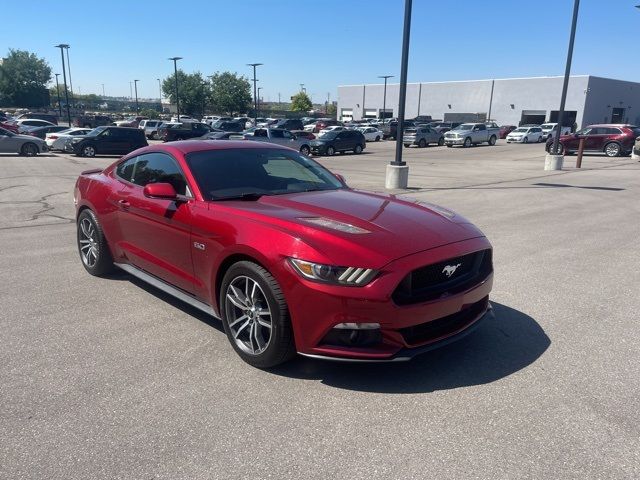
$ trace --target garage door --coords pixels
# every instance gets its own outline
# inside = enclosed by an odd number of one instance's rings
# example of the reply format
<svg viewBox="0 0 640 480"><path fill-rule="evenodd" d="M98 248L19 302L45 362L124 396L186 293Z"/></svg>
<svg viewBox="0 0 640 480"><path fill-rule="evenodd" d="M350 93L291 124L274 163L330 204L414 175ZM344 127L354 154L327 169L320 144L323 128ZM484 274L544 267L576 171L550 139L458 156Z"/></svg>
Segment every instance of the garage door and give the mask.
<svg viewBox="0 0 640 480"><path fill-rule="evenodd" d="M341 121L352 121L353 119L353 110L351 109L341 109Z"/></svg>

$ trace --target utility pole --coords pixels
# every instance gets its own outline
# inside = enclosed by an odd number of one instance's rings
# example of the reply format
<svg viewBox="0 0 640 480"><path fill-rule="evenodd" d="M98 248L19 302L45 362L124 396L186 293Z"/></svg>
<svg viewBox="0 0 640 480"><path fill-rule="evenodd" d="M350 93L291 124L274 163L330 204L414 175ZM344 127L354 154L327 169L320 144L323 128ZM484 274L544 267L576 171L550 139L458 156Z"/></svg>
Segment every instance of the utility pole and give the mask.
<svg viewBox="0 0 640 480"><path fill-rule="evenodd" d="M403 137L406 97L407 78L410 35L412 3L412 0L405 0L405 7L401 63L401 72L399 90L399 98L398 121L396 135L396 147L395 160L391 162L387 165L385 187L391 189L406 188L408 184L408 172L409 168L402 159Z"/></svg>
<svg viewBox="0 0 640 480"><path fill-rule="evenodd" d="M258 87L257 92L257 108L259 109L261 101L260 92L260 91L262 88L263 87ZM256 114L256 118L258 115L258 111Z"/></svg>
<svg viewBox="0 0 640 480"><path fill-rule="evenodd" d="M69 84L71 96L71 102L73 103L75 102L74 98L72 82L69 55L69 50L70 46L66 45L65 49L66 51L67 63L67 67L69 75Z"/></svg>
<svg viewBox="0 0 640 480"><path fill-rule="evenodd" d="M393 75L384 75L382 76L378 76L378 78L383 78L384 80L384 84L383 105L383 110L382 115L383 119L386 118L386 98L387 86L387 82L389 78L393 78ZM419 108L419 101L418 103L418 110Z"/></svg>
<svg viewBox="0 0 640 480"><path fill-rule="evenodd" d="M64 48L69 46L65 44L60 44L55 47L60 48L62 61L63 71L63 78L65 89L65 98L66 104L67 116L69 127L71 127L71 119L70 110L69 99L66 80L66 71L64 53Z"/></svg>
<svg viewBox="0 0 640 480"><path fill-rule="evenodd" d="M264 65L261 63L252 63L246 65L249 66L253 67L253 75L254 97L254 124L258 125L257 124L257 112L258 108L257 101L257 86L256 81L257 83L256 74L256 67L259 66Z"/></svg>
<svg viewBox="0 0 640 480"><path fill-rule="evenodd" d="M104 83L100 84L102 85L103 99L104 101L105 94L105 90Z"/></svg>
<svg viewBox="0 0 640 480"><path fill-rule="evenodd" d="M550 151L545 160L545 170L561 170L563 163L563 155L558 154L559 141L564 119L564 112L571 67L574 44L580 0L574 0L574 5L570 37L563 84L560 107L558 115L558 127L554 135L554 140Z"/></svg>
<svg viewBox="0 0 640 480"><path fill-rule="evenodd" d="M141 80L136 79L134 80L135 94L136 113L138 116L139 114L139 107L137 89L137 82Z"/></svg>
<svg viewBox="0 0 640 480"><path fill-rule="evenodd" d="M487 121L491 121L492 102L493 100L494 90L494 86L495 80L492 80L491 88L490 99L489 109Z"/></svg>
<svg viewBox="0 0 640 480"><path fill-rule="evenodd" d="M180 118L179 97L178 76L177 67L177 61L182 59L182 57L173 57L168 59L174 62L174 72L175 84L176 100L177 118L178 122L180 122Z"/></svg>
<svg viewBox="0 0 640 480"><path fill-rule="evenodd" d="M59 117L62 118L62 110L60 94L58 78L58 76L61 74L57 73L55 74L56 80L57 98L58 102L59 112Z"/></svg>

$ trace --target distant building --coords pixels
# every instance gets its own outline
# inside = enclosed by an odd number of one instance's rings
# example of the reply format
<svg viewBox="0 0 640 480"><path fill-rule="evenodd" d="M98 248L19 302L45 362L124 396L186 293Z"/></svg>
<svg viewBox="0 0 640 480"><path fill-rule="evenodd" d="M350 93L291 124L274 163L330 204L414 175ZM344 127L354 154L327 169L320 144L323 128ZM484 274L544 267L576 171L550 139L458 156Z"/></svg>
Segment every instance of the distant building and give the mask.
<svg viewBox="0 0 640 480"><path fill-rule="evenodd" d="M507 125L536 124L557 121L563 80L562 76L485 80L412 83L407 85L406 118L428 115L435 119L450 121L467 118L480 120L489 119ZM605 78L587 75L575 75L570 77L565 110L565 125L570 126L577 124L578 128L595 123L623 123L640 124L640 83ZM338 117L344 120L387 117L397 117L398 110L399 84L387 84L386 105L386 115L383 111L384 84L338 86Z"/></svg>

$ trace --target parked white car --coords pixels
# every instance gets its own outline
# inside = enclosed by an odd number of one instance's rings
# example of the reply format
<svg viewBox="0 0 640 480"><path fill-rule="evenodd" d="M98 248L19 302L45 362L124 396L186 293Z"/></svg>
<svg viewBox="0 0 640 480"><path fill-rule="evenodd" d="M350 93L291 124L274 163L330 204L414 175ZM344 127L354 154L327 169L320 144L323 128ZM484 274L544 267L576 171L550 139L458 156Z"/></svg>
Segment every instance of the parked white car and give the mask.
<svg viewBox="0 0 640 480"><path fill-rule="evenodd" d="M376 127L370 126L366 127L361 127L356 129L362 132L364 136L366 141L380 141L383 137L383 132Z"/></svg>
<svg viewBox="0 0 640 480"><path fill-rule="evenodd" d="M178 117L176 116L171 117L171 122L180 123L196 123L199 121L194 118L190 117L186 115L180 115L180 119L178 121Z"/></svg>
<svg viewBox="0 0 640 480"><path fill-rule="evenodd" d="M64 147L67 141L69 141L75 137L79 136L83 136L90 132L93 129L87 128L72 127L68 129L53 133L47 133L45 136L45 141L50 150L64 150Z"/></svg>
<svg viewBox="0 0 640 480"><path fill-rule="evenodd" d="M540 126L542 130L543 136L543 140L547 140L550 135L554 135L557 131L558 127L558 123L545 123ZM566 135L571 133L571 127L564 126L561 130L561 135Z"/></svg>
<svg viewBox="0 0 640 480"><path fill-rule="evenodd" d="M544 141L542 128L538 126L536 127L520 127L514 130L507 135L506 139L507 143L525 143L540 142Z"/></svg>
<svg viewBox="0 0 640 480"><path fill-rule="evenodd" d="M343 126L339 126L335 125L334 126L330 126L324 129L320 130L319 135L323 135L330 132L334 132L346 130L347 128Z"/></svg>
<svg viewBox="0 0 640 480"><path fill-rule="evenodd" d="M145 130L145 136L149 139L158 139L158 128L164 123L160 120L142 120L140 123L138 128Z"/></svg>
<svg viewBox="0 0 640 480"><path fill-rule="evenodd" d="M17 126L20 133L25 133L33 129L46 126L53 126L54 124L50 122L44 120L36 119L18 119L12 122Z"/></svg>

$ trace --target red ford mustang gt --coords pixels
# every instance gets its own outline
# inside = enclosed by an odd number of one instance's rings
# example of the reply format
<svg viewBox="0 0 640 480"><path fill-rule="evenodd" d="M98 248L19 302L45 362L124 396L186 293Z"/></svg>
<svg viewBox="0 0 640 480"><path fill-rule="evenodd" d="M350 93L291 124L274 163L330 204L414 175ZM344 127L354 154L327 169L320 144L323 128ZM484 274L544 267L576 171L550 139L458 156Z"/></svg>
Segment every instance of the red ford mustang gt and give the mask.
<svg viewBox="0 0 640 480"><path fill-rule="evenodd" d="M227 335L235 351L249 364L265 369L283 362L297 353L308 356L356 361L404 360L465 335L492 312L488 299L493 280L492 247L484 235L464 218L434 205L350 189L342 180L311 159L285 147L245 141L183 141L142 148L126 156L104 170L85 171L77 180L74 196L77 212L77 241L82 264L91 275L104 275L117 267L222 320Z"/></svg>

